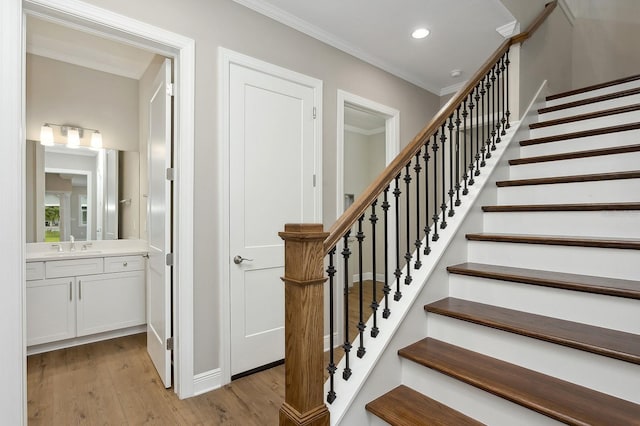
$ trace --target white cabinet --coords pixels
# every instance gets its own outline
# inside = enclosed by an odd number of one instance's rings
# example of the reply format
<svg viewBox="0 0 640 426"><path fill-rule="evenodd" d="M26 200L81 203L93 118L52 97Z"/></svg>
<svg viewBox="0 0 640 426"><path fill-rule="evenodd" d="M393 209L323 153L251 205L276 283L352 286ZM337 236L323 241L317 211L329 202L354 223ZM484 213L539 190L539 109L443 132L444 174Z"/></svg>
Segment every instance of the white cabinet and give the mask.
<svg viewBox="0 0 640 426"><path fill-rule="evenodd" d="M27 346L75 337L76 325L75 296L75 278L58 278L27 281L26 292L27 336Z"/></svg>
<svg viewBox="0 0 640 426"><path fill-rule="evenodd" d="M33 278L27 281L26 290L27 325L27 346L36 345L141 325L146 323L145 259L139 255L115 257L56 260L41 262L33 262L27 265L27 278Z"/></svg>

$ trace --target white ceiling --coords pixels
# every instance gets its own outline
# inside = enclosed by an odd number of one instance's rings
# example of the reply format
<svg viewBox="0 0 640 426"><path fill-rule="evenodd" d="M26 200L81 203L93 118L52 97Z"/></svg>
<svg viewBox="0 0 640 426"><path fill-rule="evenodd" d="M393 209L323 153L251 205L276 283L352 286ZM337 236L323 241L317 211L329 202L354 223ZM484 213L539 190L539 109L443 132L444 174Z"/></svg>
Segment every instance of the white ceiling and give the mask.
<svg viewBox="0 0 640 426"><path fill-rule="evenodd" d="M348 130L367 135L379 133L384 131L386 120L382 116L358 107L345 105L344 112L344 121L345 129Z"/></svg>
<svg viewBox="0 0 640 426"><path fill-rule="evenodd" d="M154 56L153 53L124 44L44 20L28 15L26 29L26 51L30 53L73 64L134 79L139 79L147 68Z"/></svg>
<svg viewBox="0 0 640 426"><path fill-rule="evenodd" d="M288 0L233 0L241 4L331 45L438 95L442 95L454 92L471 76L505 39L496 30L514 23L515 19L499 0L334 0L312 1ZM409 34L418 27L426 27L432 32L425 40L413 40ZM455 68L463 71L460 77L452 78L450 74Z"/></svg>

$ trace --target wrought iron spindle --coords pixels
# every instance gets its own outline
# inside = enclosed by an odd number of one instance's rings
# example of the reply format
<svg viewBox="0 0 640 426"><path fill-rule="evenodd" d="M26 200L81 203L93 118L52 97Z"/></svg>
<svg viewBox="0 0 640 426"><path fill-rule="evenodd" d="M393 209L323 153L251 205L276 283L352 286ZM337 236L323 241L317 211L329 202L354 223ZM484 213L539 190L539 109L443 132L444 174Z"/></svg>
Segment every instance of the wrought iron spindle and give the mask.
<svg viewBox="0 0 640 426"><path fill-rule="evenodd" d="M501 124L502 130L501 135L504 136L506 135L506 126L505 128L506 118L505 114L507 108L505 94L506 80L506 76L505 69L506 71L505 60L505 55L503 55L500 60L501 64L502 82L502 109Z"/></svg>
<svg viewBox="0 0 640 426"><path fill-rule="evenodd" d="M505 111L506 118L506 122L505 129L509 129L511 127L510 124L510 117L509 104L510 100L509 93L509 72L510 74L509 67L510 62L509 57L509 49L507 49L506 54L506 59L505 63L506 69L506 97L507 101L506 106L506 113Z"/></svg>
<svg viewBox="0 0 640 426"><path fill-rule="evenodd" d="M402 294L400 288L400 279L402 275L401 267L400 262L400 243L399 238L400 234L399 227L399 199L401 192L399 186L399 180L401 176L399 173L395 178L395 187L393 193L395 200L395 244L396 266L395 273L394 273L396 280L396 291L394 295L394 300L397 301L401 300Z"/></svg>
<svg viewBox="0 0 640 426"><path fill-rule="evenodd" d="M491 98L491 82L490 77L491 71L489 71L485 77L486 101L486 108L484 105L483 108L485 109L483 115L483 133L485 130L485 115L486 117L486 140L483 135L485 146L484 158L487 159L491 158L491 134L490 130L491 126L490 121L491 106L490 102ZM484 167L485 163L480 164Z"/></svg>
<svg viewBox="0 0 640 426"><path fill-rule="evenodd" d="M491 78L491 85L492 83L491 94L492 106L490 111L491 115L491 119L490 123L491 127L491 139L492 141L491 150L494 151L496 150L496 134L497 136L496 127L496 88L495 79L496 81L495 64L490 72Z"/></svg>
<svg viewBox="0 0 640 426"><path fill-rule="evenodd" d="M453 127L454 129L453 120L453 113L449 117L448 130L449 128L449 136L448 140L449 146L449 189L448 193L449 197L449 209L448 216L450 217L454 216L455 212L453 208L454 206L453 197L455 193L454 190L453 167L454 148L453 141Z"/></svg>
<svg viewBox="0 0 640 426"><path fill-rule="evenodd" d="M425 235L425 247L423 253L426 257L431 252L429 240L430 229L429 220L429 172L429 161L430 157L429 150L429 138L425 144L423 157L425 164L425 174L424 172L425 180L425 225L424 229Z"/></svg>
<svg viewBox="0 0 640 426"><path fill-rule="evenodd" d="M468 152L469 149L467 139L467 118L469 114L467 108L467 99L465 98L463 102L463 114L462 112L463 120L463 143L464 147L463 156L463 163L464 170L463 175L464 187L462 192L463 196L468 194L468 184L469 176L474 168L472 164L470 168L467 166Z"/></svg>
<svg viewBox="0 0 640 426"><path fill-rule="evenodd" d="M414 264L414 269L420 269L422 265L420 257L420 249L422 244L420 236L420 179L419 179L422 168L420 162L420 158L422 149L419 149L415 156L415 164L414 166L416 186L416 230L416 239L414 243L416 250L416 261Z"/></svg>
<svg viewBox="0 0 640 426"><path fill-rule="evenodd" d="M501 93L502 83L501 78L500 61L499 59L495 66L495 71L497 78L496 91L497 95L496 100L497 103L495 113L496 143L498 145L501 141L501 128L502 124L500 120L501 116L501 101L502 97Z"/></svg>
<svg viewBox="0 0 640 426"><path fill-rule="evenodd" d="M366 327L364 320L364 305L363 301L364 297L363 264L363 243L365 236L362 228L364 219L364 213L358 220L358 231L356 235L358 243L358 259L359 281L358 307L359 311L359 320L357 328L359 333L359 346L357 352L358 358L362 358L365 354L366 350L364 347L364 331Z"/></svg>
<svg viewBox="0 0 640 426"><path fill-rule="evenodd" d="M461 122L460 117L460 104L456 110L456 118L455 122L456 128L456 136L455 151L456 155L455 164L455 185L456 197L455 206L461 206L460 194L460 190L461 186L460 183L460 126Z"/></svg>
<svg viewBox="0 0 640 426"><path fill-rule="evenodd" d="M328 393L327 394L327 402L330 404L335 401L336 397L334 386L334 376L337 369L335 364L334 351L334 278L336 271L334 264L334 258L336 251L336 247L333 247L329 252L329 265L326 271L329 279L329 363L327 367L327 370L329 374L329 380L330 384Z"/></svg>
<svg viewBox="0 0 640 426"><path fill-rule="evenodd" d="M434 206L433 223L433 228L434 232L432 237L432 241L436 242L439 238L438 229L439 214L438 213L438 198L437 194L438 192L437 159L438 144L437 143L438 135L438 131L436 130L433 136L433 140L432 147L434 162L433 163L433 177L434 183L433 188L433 202Z"/></svg>
<svg viewBox="0 0 640 426"><path fill-rule="evenodd" d="M480 100L481 100L480 92L482 85L482 81L477 84L475 92L476 92L475 98L476 102L476 156L475 154L476 161L475 176L480 175L480 169L481 165L480 160L484 158L481 154L481 149L482 141L480 138L480 121L479 116L481 108Z"/></svg>
<svg viewBox="0 0 640 426"><path fill-rule="evenodd" d="M469 96L469 106L470 114L469 112L470 122L470 151L469 178L469 182L468 185L471 186L475 183L474 178L475 161L477 161L477 150L476 152L476 156L474 156L474 129L473 125L474 109L475 106L474 101L474 90L472 90ZM475 140L477 144L477 139L475 139Z"/></svg>
<svg viewBox="0 0 640 426"><path fill-rule="evenodd" d="M410 264L412 257L410 246L411 246L410 239L410 216L411 218L410 209L410 184L412 179L410 172L411 161L405 167L405 174L404 179L406 190L406 194L405 198L406 202L406 234L405 238L406 246L406 251L404 256L406 267L405 285L409 285L412 281L411 271Z"/></svg>
<svg viewBox="0 0 640 426"><path fill-rule="evenodd" d="M384 227L384 276L383 295L384 293L384 307L382 315L385 319L390 316L389 301L389 295L391 291L389 284L389 256L388 249L389 245L388 238L389 233L388 230L388 211L390 207L388 200L388 194L391 187L387 186L384 191L382 207L383 211Z"/></svg>
<svg viewBox="0 0 640 426"><path fill-rule="evenodd" d="M370 306L372 311L372 327L370 333L371 337L376 338L379 332L377 324L377 313L379 306L377 298L377 268L376 227L378 219L376 212L376 206L378 201L376 198L371 205L371 214L369 218L371 225L372 256L372 273L373 277L372 288L372 301Z"/></svg>
<svg viewBox="0 0 640 426"><path fill-rule="evenodd" d="M349 238L351 231L347 231L343 238L343 242L344 246L342 252L344 263L344 272L343 295L344 299L343 303L344 307L343 317L344 327L344 341L343 346L345 363L345 367L343 371L343 379L348 380L352 373L351 369L349 366L349 356L352 346L350 342L349 333L349 284L351 280L349 276L349 258L351 254L351 251L349 247Z"/></svg>
<svg viewBox="0 0 640 426"><path fill-rule="evenodd" d="M446 152L445 144L446 145L445 123L443 123L441 127L440 143L441 155L441 186L442 202L440 208L441 208L442 216L440 223L440 228L445 229L447 225L446 218L446 206L447 208L446 199L446 166L445 168L446 160L445 156Z"/></svg>

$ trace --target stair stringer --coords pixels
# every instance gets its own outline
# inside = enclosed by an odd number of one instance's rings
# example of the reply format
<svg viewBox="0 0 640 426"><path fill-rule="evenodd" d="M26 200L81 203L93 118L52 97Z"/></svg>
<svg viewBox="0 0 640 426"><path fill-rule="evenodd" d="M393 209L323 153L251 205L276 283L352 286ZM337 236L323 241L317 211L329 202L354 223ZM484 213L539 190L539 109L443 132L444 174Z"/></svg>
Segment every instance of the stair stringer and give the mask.
<svg viewBox="0 0 640 426"><path fill-rule="evenodd" d="M537 109L544 105L548 82L544 80L519 122L512 122L511 128L481 170L481 174L475 178L475 184L469 188L469 194L462 199L462 205L457 207L455 217L447 218L448 228L438 230L441 239L431 245L432 251L430 255L422 258L422 266L420 270L413 269L413 262L409 265L412 269L413 283L408 286L401 282L403 296L401 300L393 303L391 316L385 320L376 340L365 335L366 355L361 359L350 357L350 366L353 373L348 381L342 380L341 373L344 368L344 359L338 364L335 382L336 400L328 406L331 414L331 424L357 425L378 424L375 416L364 409L365 404L402 383L402 362L396 351L427 335L427 323L422 306L449 295L447 266L467 261L467 243L465 235L483 227L482 205L497 204L497 181L507 179L509 175L508 159L519 156L518 141L529 137L529 124L536 122L538 116ZM329 389L328 381L325 385L325 395ZM369 320L366 331L372 326Z"/></svg>

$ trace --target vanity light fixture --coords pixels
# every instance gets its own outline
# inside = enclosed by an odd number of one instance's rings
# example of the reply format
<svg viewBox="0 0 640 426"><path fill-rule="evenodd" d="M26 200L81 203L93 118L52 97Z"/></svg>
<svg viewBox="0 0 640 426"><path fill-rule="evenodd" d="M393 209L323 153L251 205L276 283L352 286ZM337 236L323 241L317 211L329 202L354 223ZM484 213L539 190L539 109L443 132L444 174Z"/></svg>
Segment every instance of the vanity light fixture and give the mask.
<svg viewBox="0 0 640 426"><path fill-rule="evenodd" d="M414 30L411 35L414 39L422 39L427 37L430 33L430 31L428 29L424 28L419 28L415 30Z"/></svg>
<svg viewBox="0 0 640 426"><path fill-rule="evenodd" d="M41 126L40 139L41 146L54 146L53 126L59 127L62 136L66 136L66 145L71 148L76 148L80 146L80 141L85 131L91 131L91 148L96 150L102 148L102 136L99 130L70 125L64 125L49 123L45 123Z"/></svg>

